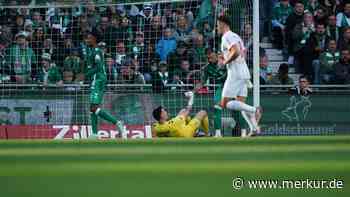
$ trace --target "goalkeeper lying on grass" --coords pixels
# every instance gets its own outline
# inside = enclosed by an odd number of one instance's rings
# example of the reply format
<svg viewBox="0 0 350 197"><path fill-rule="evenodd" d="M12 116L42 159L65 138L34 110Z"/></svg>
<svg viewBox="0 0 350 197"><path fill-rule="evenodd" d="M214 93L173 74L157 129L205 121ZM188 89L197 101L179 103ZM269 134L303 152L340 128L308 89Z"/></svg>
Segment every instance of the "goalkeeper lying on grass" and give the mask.
<svg viewBox="0 0 350 197"><path fill-rule="evenodd" d="M191 111L194 97L193 92L186 92L185 95L189 99L187 108L181 110L176 117L169 120L168 112L161 106L153 110L153 117L158 121L153 125L152 130L155 135L159 137L184 137L188 138L195 137L196 133L199 128L202 128L206 135L208 135L209 125L208 115L206 111L201 111L196 114L194 118L191 119L189 115Z"/></svg>

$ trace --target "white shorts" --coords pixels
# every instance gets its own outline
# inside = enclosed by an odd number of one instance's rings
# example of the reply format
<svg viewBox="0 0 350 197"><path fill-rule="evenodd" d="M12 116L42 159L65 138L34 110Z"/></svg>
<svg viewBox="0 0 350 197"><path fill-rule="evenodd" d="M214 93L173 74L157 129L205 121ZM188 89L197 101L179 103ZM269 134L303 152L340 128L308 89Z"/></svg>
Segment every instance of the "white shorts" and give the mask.
<svg viewBox="0 0 350 197"><path fill-rule="evenodd" d="M222 98L237 98L237 96L243 97L247 97L248 95L248 87L247 80L239 79L232 80L228 79L225 82L222 93Z"/></svg>

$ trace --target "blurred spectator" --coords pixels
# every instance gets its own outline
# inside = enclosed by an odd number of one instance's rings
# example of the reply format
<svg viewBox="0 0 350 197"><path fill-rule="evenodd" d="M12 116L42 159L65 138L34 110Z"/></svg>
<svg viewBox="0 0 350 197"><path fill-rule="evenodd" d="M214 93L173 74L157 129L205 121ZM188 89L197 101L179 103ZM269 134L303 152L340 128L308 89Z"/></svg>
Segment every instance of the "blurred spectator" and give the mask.
<svg viewBox="0 0 350 197"><path fill-rule="evenodd" d="M288 60L290 64L293 64L294 62L295 50L295 42L293 38L293 32L297 24L301 24L302 23L304 19L303 14L304 16L304 5L301 3L299 2L295 4L294 11L293 13L289 15L286 21L285 30L286 35L286 40L288 47L289 60Z"/></svg>
<svg viewBox="0 0 350 197"><path fill-rule="evenodd" d="M289 90L289 94L293 95L294 96L308 96L312 93L312 89L310 88L310 84L308 79L307 77L302 75L302 76L299 77L299 84Z"/></svg>
<svg viewBox="0 0 350 197"><path fill-rule="evenodd" d="M62 85L63 83L62 75L61 74L59 70L53 62L51 62L51 55L48 53L44 53L41 58L42 60L42 67L39 72L37 76L37 78L38 82L43 84L44 85L54 84L58 85Z"/></svg>
<svg viewBox="0 0 350 197"><path fill-rule="evenodd" d="M119 84L145 84L145 81L143 76L139 71L138 65L139 67L137 60L133 59L130 59L126 61L126 64L121 67L121 73L122 74L118 75L117 82Z"/></svg>
<svg viewBox="0 0 350 197"><path fill-rule="evenodd" d="M187 44L184 42L179 42L175 51L169 54L168 58L168 63L169 69L168 67L169 72L174 72L176 68L178 68L181 63L181 60L184 59L193 60L194 58L194 56L193 51L188 49L189 48Z"/></svg>
<svg viewBox="0 0 350 197"><path fill-rule="evenodd" d="M11 24L13 25L12 30L12 35L16 35L20 32L24 31L24 26L25 20L24 16L20 15L17 15L15 20L15 24Z"/></svg>
<svg viewBox="0 0 350 197"><path fill-rule="evenodd" d="M289 77L289 68L288 64L284 63L279 66L278 73L272 77L270 81L268 81L268 84L279 85L290 85L294 84L293 79Z"/></svg>
<svg viewBox="0 0 350 197"><path fill-rule="evenodd" d="M327 19L328 15L326 15L326 11L324 9L320 8L317 10L316 11L316 12L314 16L315 23L319 23L318 24L320 23L325 24L327 23Z"/></svg>
<svg viewBox="0 0 350 197"><path fill-rule="evenodd" d="M102 16L100 20L100 22L96 29L97 35L98 33L98 38L96 38L100 41L104 41L102 42L106 43L108 49L110 49L111 46L115 45L115 43L113 43L117 38L117 32L116 34L117 29L112 26L110 22L110 20L108 16Z"/></svg>
<svg viewBox="0 0 350 197"><path fill-rule="evenodd" d="M33 38L31 42L32 49L33 49L36 55L40 55L41 53L41 51L43 47L43 43L45 39L45 36L44 31L42 27L38 27L35 31L33 35Z"/></svg>
<svg viewBox="0 0 350 197"><path fill-rule="evenodd" d="M129 25L130 21L127 17L123 17L121 21L120 27L118 27L117 38L118 40L122 40L125 41L126 47L129 48L130 48L131 42L132 42L134 37L133 35L133 31L130 24Z"/></svg>
<svg viewBox="0 0 350 197"><path fill-rule="evenodd" d="M198 34L198 35L192 38L192 50L194 55L193 56L193 60L192 65L197 65L204 66L207 62L206 49L204 43L204 38L202 34ZM199 68L192 68L195 69L201 69Z"/></svg>
<svg viewBox="0 0 350 197"><path fill-rule="evenodd" d="M272 24L273 38L273 44L274 42L276 48L281 49L283 48L284 44L284 40L285 28L288 16L293 13L293 9L291 5L289 4L289 0L280 0L280 2L276 4L276 5L273 10Z"/></svg>
<svg viewBox="0 0 350 197"><path fill-rule="evenodd" d="M42 29L46 28L46 25L44 20L43 19L42 14L41 16L40 11L36 10L35 9L32 15L33 28L35 29L42 28L44 28Z"/></svg>
<svg viewBox="0 0 350 197"><path fill-rule="evenodd" d="M166 86L170 81L171 77L169 72L168 71L168 66L166 62L163 61L159 63L159 69L153 72L152 75L152 82L153 90L157 92L160 92L166 89L167 89Z"/></svg>
<svg viewBox="0 0 350 197"><path fill-rule="evenodd" d="M328 21L326 29L327 35L330 39L336 40L338 43L338 41L340 37L341 32L339 28L338 26L337 28L336 21L336 17L335 15L331 15L328 17Z"/></svg>
<svg viewBox="0 0 350 197"><path fill-rule="evenodd" d="M338 84L343 84L350 83L350 51L347 49L345 49L341 51L341 57L339 61L335 66L335 83Z"/></svg>
<svg viewBox="0 0 350 197"><path fill-rule="evenodd" d="M158 15L156 16L154 16L151 21L151 26L149 30L150 31L145 31L145 40L148 42L150 42L150 44L155 45L162 36L162 28L163 30L162 21L162 17Z"/></svg>
<svg viewBox="0 0 350 197"><path fill-rule="evenodd" d="M0 45L1 45L5 47L6 47L11 44L13 39L12 36L12 32L10 26L4 25L0 25Z"/></svg>
<svg viewBox="0 0 350 197"><path fill-rule="evenodd" d="M63 67L63 71L66 72L71 72L73 75L73 79L71 80L78 82L83 82L84 80L84 71L85 73L84 65L80 57L79 56L79 51L76 49L73 48L69 50L68 55L64 60Z"/></svg>
<svg viewBox="0 0 350 197"><path fill-rule="evenodd" d="M339 46L338 46L340 50L347 49L349 49L350 51L350 27L348 27L344 29L342 38L338 41Z"/></svg>
<svg viewBox="0 0 350 197"><path fill-rule="evenodd" d="M162 39L158 41L156 48L156 51L157 53L160 57L161 61L166 61L167 57L171 52L175 51L176 47L176 40L173 35L172 31L170 28L166 28L164 31L164 35Z"/></svg>
<svg viewBox="0 0 350 197"><path fill-rule="evenodd" d="M137 30L140 31L146 32L150 32L151 27L151 23L153 16L153 5L149 3L145 3L142 10L137 17Z"/></svg>
<svg viewBox="0 0 350 197"><path fill-rule="evenodd" d="M181 61L180 67L175 70L175 75L179 77L179 80L185 83L187 83L189 74L190 74L191 70L190 71L191 66L189 60L185 60L185 59Z"/></svg>
<svg viewBox="0 0 350 197"><path fill-rule="evenodd" d="M0 44L0 83L6 82L10 81L9 68L6 64L6 61L5 46Z"/></svg>
<svg viewBox="0 0 350 197"><path fill-rule="evenodd" d="M109 84L113 84L117 82L118 74L119 74L119 70L118 66L115 61L110 54L107 54L106 57L106 66L107 80Z"/></svg>
<svg viewBox="0 0 350 197"><path fill-rule="evenodd" d="M87 4L86 9L87 21L90 27L95 28L97 27L97 25L100 21L100 16L98 12L96 11L96 7L93 1L89 1Z"/></svg>
<svg viewBox="0 0 350 197"><path fill-rule="evenodd" d="M335 76L335 66L338 62L340 58L340 54L337 50L337 44L335 40L330 40L328 44L327 50L323 52L320 56L319 61L314 61L314 64L313 62L315 76L314 81L315 84L320 84L320 82L325 83L332 83L336 80L334 80Z"/></svg>
<svg viewBox="0 0 350 197"><path fill-rule="evenodd" d="M115 63L121 66L125 61L126 59L126 50L124 42L125 41L119 40L116 43L116 51L114 55Z"/></svg>
<svg viewBox="0 0 350 197"><path fill-rule="evenodd" d="M144 37L144 33L140 31L139 30L136 34L134 43L129 46L130 48L129 47L130 54L133 58L137 59L141 59L143 58L142 56L145 50L146 45L145 47Z"/></svg>
<svg viewBox="0 0 350 197"><path fill-rule="evenodd" d="M151 72L152 73L155 69L153 68L158 66L157 65L160 60L160 58L158 54L156 54L154 46L152 43L147 43L146 46L146 48L143 54L142 55L142 59L140 59L140 70L144 75L146 82L148 82L151 80L152 76Z"/></svg>
<svg viewBox="0 0 350 197"><path fill-rule="evenodd" d="M191 41L190 32L192 31L190 25L189 25L187 20L185 16L179 16L177 19L177 24L176 29L174 34L174 38L175 36L177 42L182 41L186 43L189 43Z"/></svg>
<svg viewBox="0 0 350 197"><path fill-rule="evenodd" d="M264 85L268 83L268 81L270 81L272 77L272 71L270 66L269 65L269 61L267 55L265 55L260 57L260 84Z"/></svg>
<svg viewBox="0 0 350 197"><path fill-rule="evenodd" d="M306 11L310 12L313 16L316 16L317 12L320 7L320 5L318 1L319 0L304 0L305 10Z"/></svg>
<svg viewBox="0 0 350 197"><path fill-rule="evenodd" d="M9 66L11 75L12 81L18 83L28 83L31 79L33 74L37 73L36 72L36 67L35 69L36 61L36 57L33 51L28 45L25 34L21 32L16 35L15 40L16 38L16 43L9 48L6 52L6 61Z"/></svg>
<svg viewBox="0 0 350 197"><path fill-rule="evenodd" d="M244 44L245 47L247 51L246 52L247 57L246 60L248 64L249 68L251 68L253 64L253 32L252 25L250 23L246 23L244 26L244 29L242 33L241 33Z"/></svg>
<svg viewBox="0 0 350 197"><path fill-rule="evenodd" d="M338 27L343 28L350 27L350 4L349 0L348 2L345 1L343 9L343 12L338 13L337 16L337 25Z"/></svg>

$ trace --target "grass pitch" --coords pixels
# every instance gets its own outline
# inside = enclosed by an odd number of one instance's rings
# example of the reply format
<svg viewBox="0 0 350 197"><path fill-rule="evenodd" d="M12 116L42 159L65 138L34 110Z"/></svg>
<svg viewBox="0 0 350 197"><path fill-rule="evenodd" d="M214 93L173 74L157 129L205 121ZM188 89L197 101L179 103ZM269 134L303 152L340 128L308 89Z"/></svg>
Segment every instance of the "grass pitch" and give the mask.
<svg viewBox="0 0 350 197"><path fill-rule="evenodd" d="M350 196L350 136L328 137L268 137L245 139L234 138L212 139L165 139L118 141L0 141L0 195L4 197L17 197L21 196L30 197L67 197L118 196L125 197L132 196L173 197L198 196L202 197L245 196L266 196L273 197L306 196L311 197ZM335 179L344 181L343 189L249 189L246 183L241 190L237 191L232 188L232 179L236 177L242 177L245 181L258 179L263 180L304 180L308 179L323 180L331 180Z"/></svg>

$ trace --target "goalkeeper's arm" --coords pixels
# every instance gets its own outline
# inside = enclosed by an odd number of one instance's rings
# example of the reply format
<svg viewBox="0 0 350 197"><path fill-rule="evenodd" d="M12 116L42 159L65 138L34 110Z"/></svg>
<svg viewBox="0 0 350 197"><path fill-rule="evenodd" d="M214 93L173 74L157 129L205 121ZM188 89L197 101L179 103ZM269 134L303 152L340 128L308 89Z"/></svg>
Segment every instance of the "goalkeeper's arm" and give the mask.
<svg viewBox="0 0 350 197"><path fill-rule="evenodd" d="M185 93L185 97L189 99L186 108L182 109L179 113L178 115L181 116L187 117L190 113L191 112L194 101L194 93L190 91Z"/></svg>

